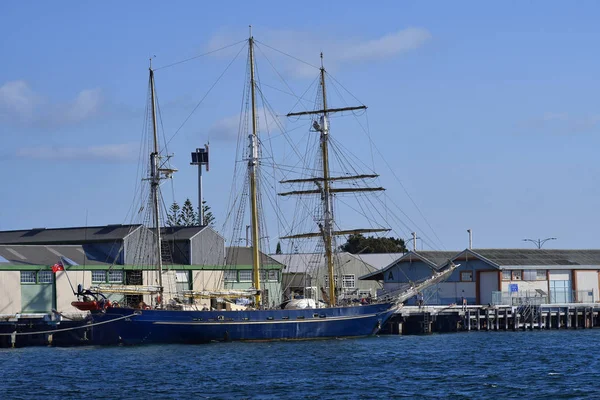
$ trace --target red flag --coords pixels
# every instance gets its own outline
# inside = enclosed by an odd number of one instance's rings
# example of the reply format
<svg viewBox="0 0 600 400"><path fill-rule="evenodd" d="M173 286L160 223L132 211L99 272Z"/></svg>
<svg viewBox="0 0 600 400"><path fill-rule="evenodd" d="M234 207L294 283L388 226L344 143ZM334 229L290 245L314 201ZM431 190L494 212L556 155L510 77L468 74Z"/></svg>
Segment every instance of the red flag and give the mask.
<svg viewBox="0 0 600 400"><path fill-rule="evenodd" d="M59 262L53 265L52 268L52 272L55 273L58 271L64 271L64 267L62 261L59 261Z"/></svg>

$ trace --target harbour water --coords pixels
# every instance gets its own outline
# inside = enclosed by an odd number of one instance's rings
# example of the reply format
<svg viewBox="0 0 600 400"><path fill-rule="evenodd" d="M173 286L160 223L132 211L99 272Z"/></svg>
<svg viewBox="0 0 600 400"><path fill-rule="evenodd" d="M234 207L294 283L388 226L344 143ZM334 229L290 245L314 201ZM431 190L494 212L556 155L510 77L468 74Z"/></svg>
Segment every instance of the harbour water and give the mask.
<svg viewBox="0 0 600 400"><path fill-rule="evenodd" d="M523 332L478 332L416 336L384 336L360 339L259 343L218 343L203 345L173 345L129 347L32 347L0 350L0 399L124 398L128 399L243 398L269 399L290 398L334 398L338 399L405 398L493 399L500 398L555 399L600 398L598 375L600 371L600 355L595 346L600 339L600 330L562 330Z"/></svg>

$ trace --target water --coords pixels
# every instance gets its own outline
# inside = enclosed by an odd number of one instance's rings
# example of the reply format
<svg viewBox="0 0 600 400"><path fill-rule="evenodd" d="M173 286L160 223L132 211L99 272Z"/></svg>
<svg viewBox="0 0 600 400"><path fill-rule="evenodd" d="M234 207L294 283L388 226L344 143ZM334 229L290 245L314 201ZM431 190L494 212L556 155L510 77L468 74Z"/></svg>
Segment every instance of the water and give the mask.
<svg viewBox="0 0 600 400"><path fill-rule="evenodd" d="M259 343L217 343L197 346L183 345L127 347L29 348L0 350L0 399L50 399L83 398L116 399L254 398L261 399L300 398L318 399L423 398L481 399L512 398L527 399L600 398L600 385L597 380L600 369L600 355L595 346L600 339L600 330L516 332L479 332L423 336L386 336L362 339Z"/></svg>

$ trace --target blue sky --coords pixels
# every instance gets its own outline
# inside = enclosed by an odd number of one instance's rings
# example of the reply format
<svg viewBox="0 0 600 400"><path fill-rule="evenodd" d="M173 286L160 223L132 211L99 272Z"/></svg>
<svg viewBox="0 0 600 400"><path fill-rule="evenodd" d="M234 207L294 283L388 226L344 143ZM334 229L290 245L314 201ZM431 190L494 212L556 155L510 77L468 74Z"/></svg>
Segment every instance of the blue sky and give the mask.
<svg viewBox="0 0 600 400"><path fill-rule="evenodd" d="M545 246L560 248L597 248L599 234L600 170L597 161L600 125L597 40L600 5L595 2L449 2L383 1L373 5L357 1L306 2L286 5L279 1L247 2L59 2L0 2L1 65L0 72L0 163L4 175L0 193L0 230L124 223L136 183L137 158L146 98L148 56L155 55L155 66L165 65L247 38L247 25L252 23L255 39L318 65L318 52L324 51L327 69L368 108L369 132L381 152L372 158L381 177L392 175L380 156L384 157L420 209L416 209L397 180L382 178L390 196L409 217L397 231L400 236L417 229L426 239L423 248L464 249L467 245L467 228L474 229L474 247L531 247L520 239L558 237ZM213 164L205 177L205 197L220 221L225 218L235 143L225 130L240 110L244 56L169 144L179 171L173 191L177 200L196 197L196 172L189 164L189 152L210 139ZM232 58L230 50L157 72L157 85L167 138L171 136ZM311 68L283 60L282 72L299 91L311 83ZM278 111L287 112L283 100Z"/></svg>

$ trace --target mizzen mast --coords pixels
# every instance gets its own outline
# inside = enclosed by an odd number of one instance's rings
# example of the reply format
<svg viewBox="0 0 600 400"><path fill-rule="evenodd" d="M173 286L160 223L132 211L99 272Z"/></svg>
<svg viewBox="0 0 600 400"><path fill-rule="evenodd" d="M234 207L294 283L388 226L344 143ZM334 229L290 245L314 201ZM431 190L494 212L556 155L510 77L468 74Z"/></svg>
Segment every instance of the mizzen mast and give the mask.
<svg viewBox="0 0 600 400"><path fill-rule="evenodd" d="M253 280L253 285L256 290L255 299L255 307L260 307L261 298L260 289L260 243L259 230L258 207L257 180L258 158L258 142L257 129L256 108L255 87L254 54L254 41L250 26L249 49L250 73L251 107L252 107L252 131L249 137L249 148L248 169L250 185L251 226L252 244Z"/></svg>
<svg viewBox="0 0 600 400"><path fill-rule="evenodd" d="M360 110L367 109L364 105L352 107L336 108L327 108L327 96L325 80L325 69L323 63L323 53L321 53L320 81L323 109L319 110L288 113L287 116L320 115L320 122L313 121L313 128L320 133L320 141L322 164L322 177L284 181L280 183L293 183L314 181L318 189L286 192L278 194L283 196L300 194L321 194L323 210L323 223L318 225L320 232L299 234L281 237L282 239L322 237L324 243L326 263L329 283L329 305L332 307L336 305L335 275L333 257L333 237L339 235L389 231L389 229L358 229L338 231L334 231L334 220L331 199L332 193L386 190L382 187L372 188L331 188L331 182L335 181L352 179L373 178L378 175L364 175L337 177L331 177L329 167L329 154L328 147L329 135L328 114L338 112Z"/></svg>
<svg viewBox="0 0 600 400"><path fill-rule="evenodd" d="M322 121L319 129L322 154L323 190L324 223L321 229L324 239L326 260L329 279L329 302L330 306L335 306L336 301L332 241L332 231L333 217L331 207L329 172L328 147L328 135L327 104L325 80L325 70L323 64L323 53L321 53L321 64L320 73L322 93L323 109Z"/></svg>

